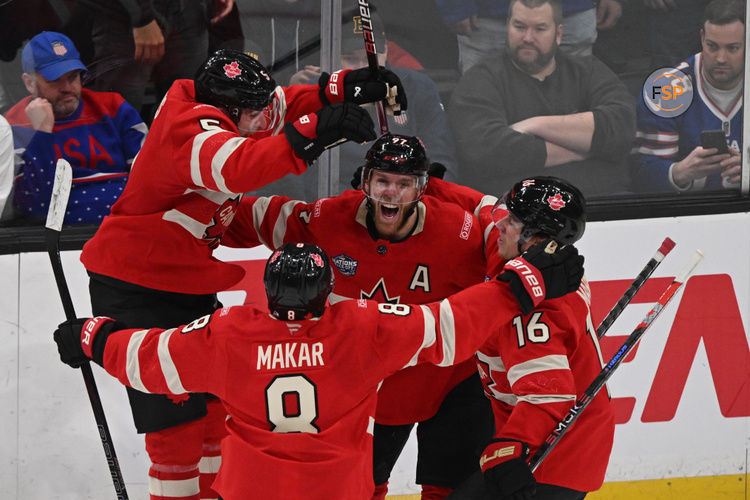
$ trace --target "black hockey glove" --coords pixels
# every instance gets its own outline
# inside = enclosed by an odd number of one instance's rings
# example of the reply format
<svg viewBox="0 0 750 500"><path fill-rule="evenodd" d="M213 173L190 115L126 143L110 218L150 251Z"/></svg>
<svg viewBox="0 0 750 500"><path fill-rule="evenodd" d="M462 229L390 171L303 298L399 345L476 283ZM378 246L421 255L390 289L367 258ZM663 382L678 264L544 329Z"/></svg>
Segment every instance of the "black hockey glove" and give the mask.
<svg viewBox="0 0 750 500"><path fill-rule="evenodd" d="M361 179L364 166L359 166L355 171L351 180L351 185L353 189L357 189L358 190L362 188L361 181L362 183L362 179Z"/></svg>
<svg viewBox="0 0 750 500"><path fill-rule="evenodd" d="M544 299L556 298L575 291L579 287L584 271L583 267L584 259L573 245L568 245L552 253L548 253L547 248L550 243L555 244L552 240L548 239L531 247L520 256L508 261L497 278L509 283L511 291L518 301L523 314L527 315Z"/></svg>
<svg viewBox="0 0 750 500"><path fill-rule="evenodd" d="M345 101L361 105L379 101L383 101L387 112L391 114L398 115L407 109L407 100L406 93L398 76L390 70L380 66L376 72L367 67L354 70L340 70L332 74L322 73L319 81L321 101L331 103Z"/></svg>
<svg viewBox="0 0 750 500"><path fill-rule="evenodd" d="M57 345L61 361L76 369L91 359L99 365L103 365L103 356L107 338L113 331L123 329L124 325L109 317L96 317L94 318L80 318L66 321L60 324L53 334L53 338Z"/></svg>
<svg viewBox="0 0 750 500"><path fill-rule="evenodd" d="M529 448L527 444L520 441L505 439L494 439L485 449L480 459L480 466L489 489L493 492L493 498L500 500L527 500L532 498L536 491L536 481L527 462L527 458L529 454Z"/></svg>
<svg viewBox="0 0 750 500"><path fill-rule="evenodd" d="M373 122L369 114L363 109L356 105L348 103L337 103L324 107L316 112L305 115L293 122L287 123L284 128L285 134L289 143L297 156L309 162L316 160L324 150L347 140L351 140L358 143L363 143L374 140L376 136Z"/></svg>
<svg viewBox="0 0 750 500"><path fill-rule="evenodd" d="M433 177L443 179L446 171L446 167L441 163L437 162L433 162L429 164L428 173L429 177Z"/></svg>

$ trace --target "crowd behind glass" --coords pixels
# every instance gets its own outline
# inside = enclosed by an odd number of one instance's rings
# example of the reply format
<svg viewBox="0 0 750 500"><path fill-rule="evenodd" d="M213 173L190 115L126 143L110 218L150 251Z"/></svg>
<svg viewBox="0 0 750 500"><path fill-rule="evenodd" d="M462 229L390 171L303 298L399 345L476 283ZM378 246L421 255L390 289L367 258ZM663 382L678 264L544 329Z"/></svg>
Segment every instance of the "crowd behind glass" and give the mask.
<svg viewBox="0 0 750 500"><path fill-rule="evenodd" d="M553 174L573 181L592 199L651 193L677 198L685 193L740 192L744 55L744 3L742 23L723 20L705 25L707 0L685 0L676 7L660 0L562 0L562 11L547 34L542 20L520 16L508 20L508 0L469 2L461 0L372 1L377 13L373 20L381 62L398 74L408 92L409 110L402 116L388 118L391 132L422 137L431 160L445 167L445 178L498 196L522 175ZM80 55L83 89L118 92L140 117L125 119L133 133L116 156L105 145L69 142L65 154L93 155L97 160L129 162L150 123L164 94L175 79L190 78L209 54L220 48L239 48L258 58L280 86L317 82L321 69L321 47L330 40L320 36L321 12L329 12L320 0L197 0L134 2L150 7L140 13L125 9L125 1L15 0L0 5L0 18L9 20L0 37L0 111L13 126L13 135L45 126L19 101L32 99L39 82L29 77L22 52L30 39L45 30L67 34ZM659 118L642 102L644 80L656 69L676 67L693 78L697 99L679 119ZM37 224L42 214L24 213L13 205L13 196L34 198L26 183L19 194L19 138L14 136L16 161L0 170L0 203L4 202L2 226ZM341 60L330 70L366 66L358 7L353 1L341 1ZM313 168L301 176L288 176L263 188L257 194L282 194L311 201L327 193L318 187L318 168ZM730 150L711 168L694 148L701 132L708 129L723 130ZM339 150L339 192L347 188L369 145L346 144ZM576 121L561 123L547 118L579 118L590 133L579 141ZM115 199L122 186L101 191ZM557 60L552 74L544 69L551 58ZM80 223L98 223L82 215Z"/></svg>

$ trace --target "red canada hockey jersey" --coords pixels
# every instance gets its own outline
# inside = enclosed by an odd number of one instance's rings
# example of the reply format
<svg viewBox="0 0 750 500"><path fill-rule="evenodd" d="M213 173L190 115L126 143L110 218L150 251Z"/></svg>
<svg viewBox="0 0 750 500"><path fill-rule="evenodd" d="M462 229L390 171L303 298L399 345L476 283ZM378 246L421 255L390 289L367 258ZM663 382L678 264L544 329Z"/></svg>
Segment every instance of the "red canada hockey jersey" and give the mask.
<svg viewBox="0 0 750 500"><path fill-rule="evenodd" d="M178 293L207 294L225 290L239 281L245 273L239 266L218 261L211 255L232 220L243 193L258 188L291 172L298 174L306 170L306 163L296 156L281 130L284 123L321 108L317 85L302 85L275 89L283 120L273 133L242 137L234 123L216 107L195 102L194 83L190 80L176 80L161 105L141 150L134 161L129 180L121 196L94 236L84 247L81 259L87 270L146 287Z"/></svg>
<svg viewBox="0 0 750 500"><path fill-rule="evenodd" d="M368 231L366 220L366 197L362 192L352 190L335 197L322 199L310 204L278 196L244 199L235 221L226 236L224 243L231 246L252 246L260 242L275 250L286 242L299 241L315 243L324 249L332 261L336 280L331 302L347 299L370 298L381 302L421 304L441 299L484 280L486 276L483 234L474 216L456 205L425 196L418 206L419 224L409 237L398 243L373 238ZM477 370L471 361L453 367L441 368L428 365L406 369L387 379L380 390L376 420L380 424L399 425L423 421L433 416L447 393Z"/></svg>
<svg viewBox="0 0 750 500"><path fill-rule="evenodd" d="M492 402L496 425L496 437L520 440L529 444L532 456L550 433L600 372L603 366L598 340L589 312L590 292L585 277L578 291L559 298L543 301L529 316L518 315L503 325L477 353L476 358L486 393ZM614 431L614 417L611 402L606 389L602 389L541 464L534 474L538 482L557 485L581 491L594 491L602 486L611 450Z"/></svg>
<svg viewBox="0 0 750 500"><path fill-rule="evenodd" d="M366 300L344 301L329 307L319 319L284 322L249 306L224 308L178 329L124 330L112 333L106 342L103 367L123 383L145 392L162 393L209 392L221 398L227 408L229 436L222 441L222 466L214 487L225 500L265 499L346 500L370 500L374 486L372 476L372 433L378 385L382 379L404 366L427 362L443 365L471 358L477 347L494 331L520 311L507 285L492 279L440 302L421 306L381 303ZM479 304L492 304L484 311Z"/></svg>

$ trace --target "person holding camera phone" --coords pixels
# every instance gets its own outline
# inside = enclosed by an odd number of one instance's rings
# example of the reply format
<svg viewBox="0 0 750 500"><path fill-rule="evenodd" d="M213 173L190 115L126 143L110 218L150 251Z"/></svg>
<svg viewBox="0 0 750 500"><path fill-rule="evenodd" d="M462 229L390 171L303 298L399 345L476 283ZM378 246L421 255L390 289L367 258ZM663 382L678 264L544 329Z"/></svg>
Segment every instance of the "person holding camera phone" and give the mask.
<svg viewBox="0 0 750 500"><path fill-rule="evenodd" d="M684 113L676 117L659 117L650 111L641 96L638 107L638 127L636 139L634 169L634 186L637 191L673 191L739 189L741 174L742 118L745 24L745 4L743 0L714 0L705 8L704 21L700 32L702 51L676 66L690 79L693 89L692 103Z"/></svg>

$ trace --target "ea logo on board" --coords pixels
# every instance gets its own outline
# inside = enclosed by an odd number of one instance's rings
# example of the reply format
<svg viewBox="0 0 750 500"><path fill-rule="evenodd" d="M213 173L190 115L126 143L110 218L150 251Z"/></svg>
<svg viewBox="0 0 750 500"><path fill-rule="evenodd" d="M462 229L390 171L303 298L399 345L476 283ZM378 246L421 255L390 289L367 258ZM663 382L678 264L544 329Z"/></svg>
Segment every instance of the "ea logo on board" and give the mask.
<svg viewBox="0 0 750 500"><path fill-rule="evenodd" d="M660 117L677 117L686 111L692 102L693 88L690 79L682 72L673 68L661 68L650 74L643 85L643 99L650 111Z"/></svg>

